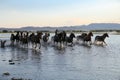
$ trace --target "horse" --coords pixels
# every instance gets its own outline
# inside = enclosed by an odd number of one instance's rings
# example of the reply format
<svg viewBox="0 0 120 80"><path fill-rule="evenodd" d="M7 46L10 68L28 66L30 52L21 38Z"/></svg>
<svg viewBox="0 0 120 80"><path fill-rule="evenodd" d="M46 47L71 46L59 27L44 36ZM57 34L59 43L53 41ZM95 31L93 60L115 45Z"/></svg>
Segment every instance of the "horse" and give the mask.
<svg viewBox="0 0 120 80"><path fill-rule="evenodd" d="M101 36L96 36L95 39L94 43L96 44L98 41L103 43L102 44L102 45L105 44L107 45L105 41L105 38L110 36L107 34L109 33L105 33Z"/></svg>
<svg viewBox="0 0 120 80"><path fill-rule="evenodd" d="M28 47L29 37L29 33L27 32L23 34L23 37L21 37L21 42L24 47L26 47L24 46Z"/></svg>
<svg viewBox="0 0 120 80"><path fill-rule="evenodd" d="M39 46L39 50L41 47L41 41L40 41L42 38L43 33L41 32L37 32L37 35L33 35L31 39L32 43L32 48L33 46L36 50L37 46L38 44ZM35 44L35 48L34 46Z"/></svg>
<svg viewBox="0 0 120 80"><path fill-rule="evenodd" d="M11 44L9 45L14 46L15 39L15 35L12 33L10 37Z"/></svg>
<svg viewBox="0 0 120 80"><path fill-rule="evenodd" d="M91 32L89 32L83 39L84 44L85 42L89 42L91 46L92 43L91 38L92 35L93 37L93 33Z"/></svg>
<svg viewBox="0 0 120 80"><path fill-rule="evenodd" d="M67 36L65 40L66 42L66 46L67 44L67 43L71 43L72 46L73 42L73 38L75 38L75 34L73 33L71 33L68 38Z"/></svg>
<svg viewBox="0 0 120 80"><path fill-rule="evenodd" d="M77 36L77 40L80 41L78 40L83 40L84 37L87 36L87 33L82 33L82 34Z"/></svg>
<svg viewBox="0 0 120 80"><path fill-rule="evenodd" d="M63 33L61 32L59 33L58 33L54 36L52 37L55 44L55 41L58 45L59 42L61 45L63 38Z"/></svg>
<svg viewBox="0 0 120 80"><path fill-rule="evenodd" d="M44 42L48 42L50 34L49 33L45 33L44 37L43 35L43 40Z"/></svg>
<svg viewBox="0 0 120 80"><path fill-rule="evenodd" d="M67 36L65 31L61 32L63 33L62 38L63 45L66 41L66 36Z"/></svg>
<svg viewBox="0 0 120 80"><path fill-rule="evenodd" d="M20 37L19 32L20 34L19 30L15 36L15 40L17 44L20 40L20 39L19 35Z"/></svg>
<svg viewBox="0 0 120 80"><path fill-rule="evenodd" d="M5 46L6 40L2 40L0 41L1 43L1 48L4 48Z"/></svg>
<svg viewBox="0 0 120 80"><path fill-rule="evenodd" d="M56 43L57 45L59 42L61 47L63 43L64 44L66 36L66 32L64 31L58 32L58 30L56 30L55 33L55 35L51 37L51 41L53 41L54 45Z"/></svg>

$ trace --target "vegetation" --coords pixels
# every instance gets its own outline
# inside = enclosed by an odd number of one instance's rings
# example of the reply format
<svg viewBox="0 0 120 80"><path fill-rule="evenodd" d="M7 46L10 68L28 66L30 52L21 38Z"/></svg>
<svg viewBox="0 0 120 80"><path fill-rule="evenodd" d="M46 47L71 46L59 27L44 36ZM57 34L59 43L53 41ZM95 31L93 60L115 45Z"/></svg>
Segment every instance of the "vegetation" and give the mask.
<svg viewBox="0 0 120 80"><path fill-rule="evenodd" d="M120 33L120 30L91 30L91 32L115 32ZM87 31L77 30L67 30L65 31L69 33L70 32L80 33L78 32L85 32ZM15 31L5 30L1 30L0 33L6 33L17 32L19 31ZM47 32L54 33L54 31L49 31L46 30L42 31L43 32ZM34 31L37 32L41 32L40 30L38 31ZM33 31L28 31L31 32ZM27 32L26 30L25 32Z"/></svg>
<svg viewBox="0 0 120 80"><path fill-rule="evenodd" d="M90 30L93 32L111 32L115 31L116 32L120 32L120 30Z"/></svg>

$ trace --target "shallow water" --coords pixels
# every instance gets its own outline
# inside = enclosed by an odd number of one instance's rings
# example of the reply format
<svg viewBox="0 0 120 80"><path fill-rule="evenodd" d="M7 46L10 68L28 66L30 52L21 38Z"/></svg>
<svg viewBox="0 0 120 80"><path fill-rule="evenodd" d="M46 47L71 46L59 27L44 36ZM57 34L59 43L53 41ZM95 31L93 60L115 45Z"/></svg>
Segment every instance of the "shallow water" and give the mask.
<svg viewBox="0 0 120 80"><path fill-rule="evenodd" d="M61 50L59 47L55 46L51 43L46 45L42 44L42 46L40 50L32 50L30 45L28 49L27 48L15 47L10 47L8 46L4 48L0 48L0 80L9 80L14 77L16 78L20 78L36 80L120 80L120 35L110 35L110 37L106 39L106 41L108 45L106 46L100 46L92 45L90 46L79 43L78 43L75 41L73 46L64 46ZM5 72L9 72L11 74L8 76L3 76L3 72L4 74ZM10 60L12 59L15 64L11 65L9 64L9 60ZM8 37L3 38L6 39L8 40L7 46L9 43L9 35L7 34ZM1 38L1 34L0 36Z"/></svg>

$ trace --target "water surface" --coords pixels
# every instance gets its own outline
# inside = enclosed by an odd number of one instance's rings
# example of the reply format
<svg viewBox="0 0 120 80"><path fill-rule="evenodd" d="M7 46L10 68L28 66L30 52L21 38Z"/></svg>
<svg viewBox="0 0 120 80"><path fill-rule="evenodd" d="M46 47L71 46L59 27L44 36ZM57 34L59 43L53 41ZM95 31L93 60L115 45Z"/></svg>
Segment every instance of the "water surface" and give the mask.
<svg viewBox="0 0 120 80"><path fill-rule="evenodd" d="M30 48L12 47L7 46L4 48L0 48L0 80L9 80L14 77L16 78L20 78L36 80L120 80L120 35L110 35L110 37L106 39L106 41L108 45L106 46L98 46L94 45L90 46L84 45L80 43L79 44L74 41L74 43L73 47L69 46L65 46L61 49L58 48L60 47L55 46L51 43L46 45L42 43L42 46L40 50L34 50ZM0 34L0 38L2 39L6 39L8 40L7 45L9 45L9 36L11 35L7 34ZM14 65L10 65L8 61L12 59L13 60L15 64ZM5 72L9 72L11 74L8 76L3 76L3 72L4 74ZM6 36L7 35L7 37L3 37Z"/></svg>

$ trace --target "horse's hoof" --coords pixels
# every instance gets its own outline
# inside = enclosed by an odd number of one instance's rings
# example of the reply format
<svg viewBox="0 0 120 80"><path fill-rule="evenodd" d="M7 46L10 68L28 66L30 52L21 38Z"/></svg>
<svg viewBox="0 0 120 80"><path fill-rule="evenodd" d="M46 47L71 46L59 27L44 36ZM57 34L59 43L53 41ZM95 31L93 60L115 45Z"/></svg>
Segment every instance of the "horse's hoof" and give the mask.
<svg viewBox="0 0 120 80"><path fill-rule="evenodd" d="M13 62L13 60L9 60L9 62Z"/></svg>
<svg viewBox="0 0 120 80"><path fill-rule="evenodd" d="M11 65L12 65L16 64L13 62L8 63Z"/></svg>
<svg viewBox="0 0 120 80"><path fill-rule="evenodd" d="M5 72L5 73L2 74L8 76L11 74L9 72Z"/></svg>

